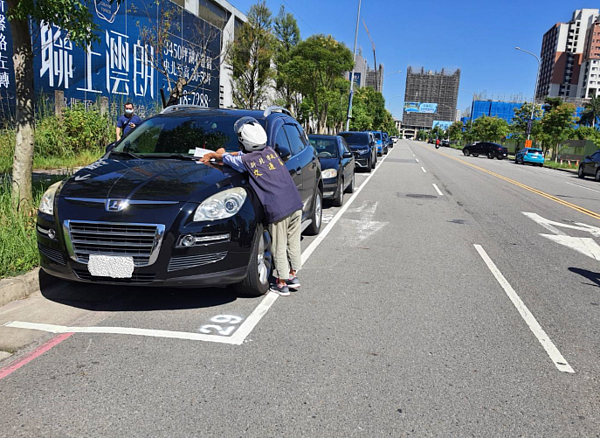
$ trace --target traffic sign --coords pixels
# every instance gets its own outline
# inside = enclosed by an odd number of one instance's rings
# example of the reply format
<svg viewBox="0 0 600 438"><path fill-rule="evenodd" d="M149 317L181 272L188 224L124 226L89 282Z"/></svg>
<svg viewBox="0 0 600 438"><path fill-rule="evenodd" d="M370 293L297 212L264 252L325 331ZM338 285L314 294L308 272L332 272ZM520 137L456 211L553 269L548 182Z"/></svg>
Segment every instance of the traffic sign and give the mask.
<svg viewBox="0 0 600 438"><path fill-rule="evenodd" d="M525 147L527 148L531 148L533 144L532 140L526 140L525 143Z"/></svg>

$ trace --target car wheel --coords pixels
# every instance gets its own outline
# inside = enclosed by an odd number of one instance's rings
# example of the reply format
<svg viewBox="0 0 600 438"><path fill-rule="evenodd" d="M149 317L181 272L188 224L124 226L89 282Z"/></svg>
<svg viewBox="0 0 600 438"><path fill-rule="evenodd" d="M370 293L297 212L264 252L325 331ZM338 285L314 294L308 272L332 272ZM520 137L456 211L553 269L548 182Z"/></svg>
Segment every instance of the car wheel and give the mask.
<svg viewBox="0 0 600 438"><path fill-rule="evenodd" d="M596 172L595 177L595 181L600 182L600 170L599 168Z"/></svg>
<svg viewBox="0 0 600 438"><path fill-rule="evenodd" d="M337 193L333 201L333 206L340 207L343 205L344 198L343 193L344 195L344 181L342 177L341 183L338 188Z"/></svg>
<svg viewBox="0 0 600 438"><path fill-rule="evenodd" d="M312 221L306 230L306 235L315 235L319 234L321 226L322 220L322 194L319 188L317 188L315 198L313 204L313 210L311 216Z"/></svg>
<svg viewBox="0 0 600 438"><path fill-rule="evenodd" d="M353 193L355 189L355 174L353 171L351 182L347 188L346 187L345 193Z"/></svg>
<svg viewBox="0 0 600 438"><path fill-rule="evenodd" d="M463 149L463 153L465 156L469 156L470 155L470 151L467 149Z"/></svg>
<svg viewBox="0 0 600 438"><path fill-rule="evenodd" d="M273 264L273 258L271 250L271 237L268 231L264 229L261 223L256 230L250 262L248 268L248 273L244 281L236 285L236 290L239 295L244 296L258 297L264 295L269 289L269 279L271 275Z"/></svg>
<svg viewBox="0 0 600 438"><path fill-rule="evenodd" d="M473 157L478 157L479 155L480 154L473 153L473 155L472 153Z"/></svg>
<svg viewBox="0 0 600 438"><path fill-rule="evenodd" d="M583 170L583 166L581 164L578 169L578 177L582 179L585 177Z"/></svg>
<svg viewBox="0 0 600 438"><path fill-rule="evenodd" d="M368 159L370 160L368 161L366 171L369 173L371 173L373 169L372 159Z"/></svg>
<svg viewBox="0 0 600 438"><path fill-rule="evenodd" d="M491 152L490 151L487 155L488 159L492 159L494 158L494 154Z"/></svg>

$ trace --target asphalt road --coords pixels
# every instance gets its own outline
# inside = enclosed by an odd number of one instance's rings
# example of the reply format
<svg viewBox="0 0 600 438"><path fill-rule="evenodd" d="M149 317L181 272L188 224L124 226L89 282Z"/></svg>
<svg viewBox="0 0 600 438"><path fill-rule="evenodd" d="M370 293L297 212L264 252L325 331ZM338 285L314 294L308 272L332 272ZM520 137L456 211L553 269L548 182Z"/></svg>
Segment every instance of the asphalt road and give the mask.
<svg viewBox="0 0 600 438"><path fill-rule="evenodd" d="M600 436L600 246L600 184L570 174L484 158L464 157L459 151L401 140L372 175L358 173L359 194L346 196L346 207L325 209L327 226L319 237L303 239L305 265L300 274L302 290L288 298L237 299L229 290L186 291L112 288L62 284L42 292L41 299L62 306L57 309L85 309L84 315L59 337L40 330L38 344L54 338L55 346L0 380L0 437L248 437L555 436ZM20 323L56 324L57 317L21 311ZM28 329L3 326L5 336ZM8 360L15 363L29 353L24 352Z"/></svg>

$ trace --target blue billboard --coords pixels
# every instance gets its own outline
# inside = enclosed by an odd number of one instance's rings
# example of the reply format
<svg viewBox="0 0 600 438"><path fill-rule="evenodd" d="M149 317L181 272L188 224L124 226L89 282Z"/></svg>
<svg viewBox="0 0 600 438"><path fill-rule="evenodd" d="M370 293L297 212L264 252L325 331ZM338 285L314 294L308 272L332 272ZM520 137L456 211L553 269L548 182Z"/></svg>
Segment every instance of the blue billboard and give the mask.
<svg viewBox="0 0 600 438"><path fill-rule="evenodd" d="M55 90L63 91L66 106L81 102L88 104L95 103L100 96L107 96L112 103L131 101L138 107L137 112L142 116L161 105L160 88L164 89L165 97L169 97L169 78L172 88L180 75L190 79L189 93L180 99L180 103L219 107L219 66L217 60L221 50L221 31L217 28L168 0L124 0L121 4L107 0L95 0L89 3L94 23L99 26L99 40L84 49L77 47L70 41L68 33L59 27L42 24L34 43L34 86L37 100L43 95L53 99ZM2 19L5 0L0 0L0 103L6 97L14 103L14 73L12 67L12 44L4 46L2 37L8 43L11 31L8 26L3 30ZM158 34L157 28L166 8L174 8L177 25L171 25L166 43L155 45L147 35ZM9 74L10 88L2 89L2 75L5 70Z"/></svg>
<svg viewBox="0 0 600 438"><path fill-rule="evenodd" d="M453 122L449 121L444 121L434 120L432 125L432 129L436 127L437 126L439 126L442 130L447 131L450 126L451 126Z"/></svg>
<svg viewBox="0 0 600 438"><path fill-rule="evenodd" d="M432 103L410 102L405 102L404 112L408 113L437 114L437 110L438 104L436 103Z"/></svg>

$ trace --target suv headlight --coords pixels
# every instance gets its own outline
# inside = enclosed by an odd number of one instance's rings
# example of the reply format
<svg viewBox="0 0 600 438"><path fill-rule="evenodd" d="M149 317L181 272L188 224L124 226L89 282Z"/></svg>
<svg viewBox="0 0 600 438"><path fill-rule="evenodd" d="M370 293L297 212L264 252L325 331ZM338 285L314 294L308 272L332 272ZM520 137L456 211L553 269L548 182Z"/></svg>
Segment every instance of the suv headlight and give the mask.
<svg viewBox="0 0 600 438"><path fill-rule="evenodd" d="M247 197L247 192L242 188L239 187L226 190L218 193L208 198L198 206L194 215L193 221L212 221L231 217L238 213L242 207Z"/></svg>
<svg viewBox="0 0 600 438"><path fill-rule="evenodd" d="M322 177L326 179L333 178L337 177L337 170L335 169L327 169L322 172Z"/></svg>
<svg viewBox="0 0 600 438"><path fill-rule="evenodd" d="M49 215L53 215L53 209L55 196L58 189L62 183L62 181L56 183L51 185L46 191L42 197L40 202L39 209L41 212Z"/></svg>

